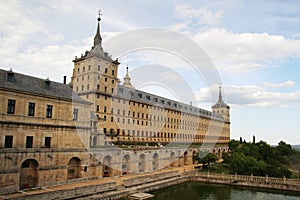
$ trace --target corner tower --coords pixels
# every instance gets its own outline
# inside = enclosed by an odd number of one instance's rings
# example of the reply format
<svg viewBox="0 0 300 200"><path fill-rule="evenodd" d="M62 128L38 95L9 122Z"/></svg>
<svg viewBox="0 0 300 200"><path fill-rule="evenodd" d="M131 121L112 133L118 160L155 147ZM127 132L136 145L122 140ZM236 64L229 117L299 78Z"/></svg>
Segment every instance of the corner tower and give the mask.
<svg viewBox="0 0 300 200"><path fill-rule="evenodd" d="M221 115L224 119L225 123L230 123L230 107L225 103L224 102L222 98L222 96L221 85L219 88L219 97L218 102L214 105L212 107L213 114L214 113Z"/></svg>
<svg viewBox="0 0 300 200"><path fill-rule="evenodd" d="M71 85L74 91L80 96L86 100L94 103L94 110L97 111L97 104L96 100L99 94L107 96L112 96L116 92L116 88L118 83L117 72L118 74L118 66L119 64L118 59L114 60L112 58L108 53L103 50L102 43L102 39L100 31L100 23L101 19L99 14L96 33L94 39L94 44L90 51L87 51L79 57L76 56L74 60L73 59L74 65L73 73L71 81Z"/></svg>

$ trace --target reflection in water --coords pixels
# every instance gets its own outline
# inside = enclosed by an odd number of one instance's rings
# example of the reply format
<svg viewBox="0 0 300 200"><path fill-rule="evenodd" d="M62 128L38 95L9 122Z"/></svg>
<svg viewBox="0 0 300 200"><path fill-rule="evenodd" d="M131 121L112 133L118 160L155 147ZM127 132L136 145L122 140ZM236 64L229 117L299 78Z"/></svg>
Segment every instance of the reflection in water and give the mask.
<svg viewBox="0 0 300 200"><path fill-rule="evenodd" d="M238 200L242 199L257 200L280 200L284 199L289 200L299 200L300 196L298 196L294 193L281 193L274 191L270 192L270 190L265 190L250 188L240 188L223 185L205 184L197 182L190 182L178 185L152 192L150 192L156 196L150 199L153 200Z"/></svg>

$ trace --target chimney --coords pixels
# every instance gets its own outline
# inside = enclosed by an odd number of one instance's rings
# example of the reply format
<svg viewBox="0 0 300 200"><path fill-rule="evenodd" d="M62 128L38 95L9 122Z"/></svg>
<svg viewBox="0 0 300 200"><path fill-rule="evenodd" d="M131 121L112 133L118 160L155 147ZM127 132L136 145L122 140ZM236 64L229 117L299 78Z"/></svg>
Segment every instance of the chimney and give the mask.
<svg viewBox="0 0 300 200"><path fill-rule="evenodd" d="M67 76L63 76L64 80L63 78L63 84L66 84L66 80Z"/></svg>

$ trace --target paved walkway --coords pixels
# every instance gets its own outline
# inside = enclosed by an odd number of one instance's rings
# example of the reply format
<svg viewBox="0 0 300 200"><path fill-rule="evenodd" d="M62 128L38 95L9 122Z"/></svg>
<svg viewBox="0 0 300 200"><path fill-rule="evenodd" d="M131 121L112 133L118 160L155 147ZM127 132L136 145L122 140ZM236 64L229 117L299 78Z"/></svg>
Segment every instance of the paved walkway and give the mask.
<svg viewBox="0 0 300 200"><path fill-rule="evenodd" d="M178 167L174 167L154 172L150 172L139 174L130 174L122 176L110 177L94 180L79 182L75 183L71 183L60 185L54 186L44 187L37 189L33 189L25 191L24 190L20 190L20 192L6 195L2 196L0 196L0 200L4 200L5 198L3 197L10 198L19 197L36 194L42 193L50 191L55 191L71 189L78 187L100 184L111 182L116 182L117 186L119 186L123 185L123 180L125 179L142 176L146 175L153 174L170 171L178 170L180 174L193 170L193 165L185 165L187 166Z"/></svg>

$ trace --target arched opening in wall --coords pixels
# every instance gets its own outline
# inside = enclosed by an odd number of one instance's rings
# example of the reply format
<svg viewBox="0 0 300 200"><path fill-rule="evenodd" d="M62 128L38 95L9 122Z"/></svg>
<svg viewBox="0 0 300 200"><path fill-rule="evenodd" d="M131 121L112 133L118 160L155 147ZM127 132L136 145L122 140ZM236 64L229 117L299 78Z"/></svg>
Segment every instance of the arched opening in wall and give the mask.
<svg viewBox="0 0 300 200"><path fill-rule="evenodd" d="M109 156L105 156L103 160L103 177L108 177L112 176L112 161L113 163L112 157L108 155Z"/></svg>
<svg viewBox="0 0 300 200"><path fill-rule="evenodd" d="M93 147L97 146L97 136L95 136L94 135L93 140L92 146L95 146Z"/></svg>
<svg viewBox="0 0 300 200"><path fill-rule="evenodd" d="M145 154L141 154L139 157L139 163L138 161L139 168L139 172L144 172L146 169L146 158Z"/></svg>
<svg viewBox="0 0 300 200"><path fill-rule="evenodd" d="M127 155L123 156L122 161L122 175L125 175L129 173L131 165L130 167L130 157L127 153Z"/></svg>
<svg viewBox="0 0 300 200"><path fill-rule="evenodd" d="M159 170L159 155L156 153L153 155L152 164L153 171Z"/></svg>
<svg viewBox="0 0 300 200"><path fill-rule="evenodd" d="M37 161L33 159L27 159L22 163L20 173L20 178L19 185L20 189L30 188L37 187L38 185L38 169L39 165Z"/></svg>
<svg viewBox="0 0 300 200"><path fill-rule="evenodd" d="M188 152L186 150L184 153L184 165L188 165Z"/></svg>
<svg viewBox="0 0 300 200"><path fill-rule="evenodd" d="M170 167L175 167L175 161L176 163L175 158L175 153L173 152L171 152L170 157L170 162L169 160L170 164Z"/></svg>
<svg viewBox="0 0 300 200"><path fill-rule="evenodd" d="M70 179L80 178L81 166L81 161L78 157L74 157L70 159L68 163L67 170L67 177L68 181Z"/></svg>
<svg viewBox="0 0 300 200"><path fill-rule="evenodd" d="M216 152L215 148L214 150L213 148L213 154L217 153Z"/></svg>
<svg viewBox="0 0 300 200"><path fill-rule="evenodd" d="M195 162L197 158L198 155L195 150L194 152L193 150L192 157L193 164L195 164Z"/></svg>

